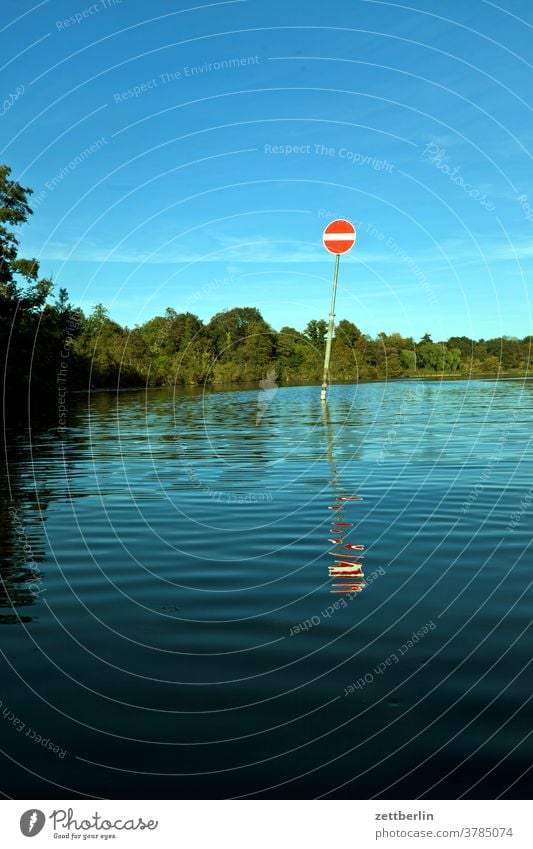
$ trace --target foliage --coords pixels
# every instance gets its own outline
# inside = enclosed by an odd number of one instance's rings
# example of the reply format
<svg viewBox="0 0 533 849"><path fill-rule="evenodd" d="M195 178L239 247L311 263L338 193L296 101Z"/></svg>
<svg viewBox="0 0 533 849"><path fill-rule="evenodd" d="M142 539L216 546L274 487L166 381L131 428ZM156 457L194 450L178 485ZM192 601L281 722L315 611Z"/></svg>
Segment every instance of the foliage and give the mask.
<svg viewBox="0 0 533 849"><path fill-rule="evenodd" d="M88 315L70 305L67 291L61 288L55 301L50 303L53 281L40 278L37 260L18 257L18 241L14 228L26 222L31 212L28 198L31 191L10 178L10 168L0 165L0 344L7 375L4 393L10 406L18 399L25 404L30 386L33 401L44 408L55 409L59 377L68 389L107 388L149 385L257 382L272 373L282 382L321 382L327 325L323 319L311 320L302 333L287 325L277 333L254 307L237 307L217 313L207 324L191 312L179 313L169 307L164 314L130 330L112 320L103 304L97 304ZM507 337L476 341L462 335L435 343L427 333L418 341L400 334L379 333L375 339L365 334L350 320L344 319L337 323L333 344L330 373L333 380L348 381L443 375L468 376L473 374L526 373L529 367L532 336L521 339Z"/></svg>

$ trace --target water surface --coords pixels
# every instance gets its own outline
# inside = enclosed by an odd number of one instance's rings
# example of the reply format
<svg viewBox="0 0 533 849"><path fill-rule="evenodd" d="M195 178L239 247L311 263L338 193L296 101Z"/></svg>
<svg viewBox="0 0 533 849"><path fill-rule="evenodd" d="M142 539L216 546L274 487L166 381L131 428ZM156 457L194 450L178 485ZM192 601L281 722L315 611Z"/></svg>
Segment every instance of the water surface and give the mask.
<svg viewBox="0 0 533 849"><path fill-rule="evenodd" d="M326 411L320 404L318 386L238 391L166 390L94 394L71 398L68 430L41 428L25 434L8 431L9 468L1 483L2 575L0 614L3 792L14 797L194 798L249 797L529 798L531 761L531 544L533 463L528 451L533 419L531 380L435 382L409 381L332 387Z"/></svg>

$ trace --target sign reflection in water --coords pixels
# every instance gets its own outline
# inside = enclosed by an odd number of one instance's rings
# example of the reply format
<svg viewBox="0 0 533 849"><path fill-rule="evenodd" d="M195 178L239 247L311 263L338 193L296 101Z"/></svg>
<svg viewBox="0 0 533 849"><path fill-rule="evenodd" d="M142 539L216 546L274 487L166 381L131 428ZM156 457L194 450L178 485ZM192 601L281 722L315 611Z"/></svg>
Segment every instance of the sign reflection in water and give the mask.
<svg viewBox="0 0 533 849"><path fill-rule="evenodd" d="M338 593L348 593L361 592L365 586L362 560L364 545L345 541L354 523L345 520L350 517L345 514L346 508L353 502L363 501L363 497L356 495L347 495L339 478L335 460L333 431L327 403L322 402L323 419L327 443L327 454L331 472L330 482L335 494L335 503L327 508L333 512L328 542L336 546L336 550L331 551L327 554L336 558L333 564L328 566L330 578L337 579L331 586L331 592Z"/></svg>

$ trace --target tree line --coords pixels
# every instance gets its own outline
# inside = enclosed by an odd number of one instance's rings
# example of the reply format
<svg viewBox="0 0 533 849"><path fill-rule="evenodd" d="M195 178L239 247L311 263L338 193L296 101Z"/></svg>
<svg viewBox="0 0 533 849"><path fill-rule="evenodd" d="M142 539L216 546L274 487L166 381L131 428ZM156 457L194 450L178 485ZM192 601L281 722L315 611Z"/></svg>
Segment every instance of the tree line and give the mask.
<svg viewBox="0 0 533 849"><path fill-rule="evenodd" d="M197 384L223 384L255 382L274 372L279 383L300 383L321 381L327 329L327 322L318 318L309 322L303 332L287 325L278 331L270 326L255 307L237 307L219 312L206 323L192 312L177 312L170 306L163 314L130 329L112 320L103 304L97 304L88 315L70 303L66 289L61 288L53 301L53 281L40 277L37 260L19 258L16 229L32 214L28 199L31 191L10 178L9 166L0 166L0 343L5 367L4 384L6 400L27 397L29 385L34 398L49 394L52 388L76 389ZM460 376L528 373L532 336L473 340L465 336L455 336L443 341L433 341L428 333L419 340L396 333L369 336L347 318L337 322L332 353L330 378L334 381L355 381L443 375Z"/></svg>

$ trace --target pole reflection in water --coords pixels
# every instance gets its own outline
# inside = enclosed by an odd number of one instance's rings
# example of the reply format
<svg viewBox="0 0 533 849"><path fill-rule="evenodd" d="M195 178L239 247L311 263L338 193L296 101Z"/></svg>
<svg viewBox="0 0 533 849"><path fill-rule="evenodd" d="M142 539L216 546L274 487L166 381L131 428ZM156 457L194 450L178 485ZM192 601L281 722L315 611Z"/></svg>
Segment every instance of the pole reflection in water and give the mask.
<svg viewBox="0 0 533 849"><path fill-rule="evenodd" d="M331 584L331 593L348 593L361 592L365 586L362 560L364 545L357 543L347 543L345 538L354 524L345 520L350 517L344 513L351 502L363 501L362 497L357 495L347 495L338 475L335 458L333 430L327 402L322 401L323 419L327 445L327 455L331 473L331 483L335 497L335 503L327 508L332 511L330 534L327 541L341 549L331 551L327 554L336 558L334 564L328 566L329 576L337 581Z"/></svg>

